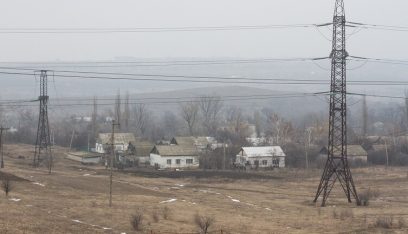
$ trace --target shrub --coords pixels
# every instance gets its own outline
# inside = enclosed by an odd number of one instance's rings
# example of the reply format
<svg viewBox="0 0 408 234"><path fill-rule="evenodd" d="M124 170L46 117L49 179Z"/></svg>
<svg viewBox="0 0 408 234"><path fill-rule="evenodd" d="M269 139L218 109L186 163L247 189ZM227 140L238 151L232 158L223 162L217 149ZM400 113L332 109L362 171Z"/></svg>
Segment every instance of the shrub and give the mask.
<svg viewBox="0 0 408 234"><path fill-rule="evenodd" d="M163 208L162 213L163 219L167 220L171 218L172 214L172 210L166 206L166 207Z"/></svg>
<svg viewBox="0 0 408 234"><path fill-rule="evenodd" d="M207 234L210 227L214 224L215 220L213 217L206 216L202 216L197 213L195 216L194 220L196 225L199 227L200 231L200 233Z"/></svg>
<svg viewBox="0 0 408 234"><path fill-rule="evenodd" d="M358 205L364 206L368 206L371 199L372 198L378 198L380 193L378 189L373 190L370 188L368 188L368 189L364 191L360 194L359 195L359 203Z"/></svg>
<svg viewBox="0 0 408 234"><path fill-rule="evenodd" d="M157 211L158 210L154 210L152 214L152 218L155 223L159 222L160 219L159 214Z"/></svg>
<svg viewBox="0 0 408 234"><path fill-rule="evenodd" d="M393 221L393 217L379 217L376 219L376 223L375 221L374 226L377 228L391 229L392 227Z"/></svg>
<svg viewBox="0 0 408 234"><path fill-rule="evenodd" d="M136 213L132 215L131 220L131 225L133 229L133 230L138 231L142 229L143 217L144 219L143 213L141 211L137 211Z"/></svg>
<svg viewBox="0 0 408 234"><path fill-rule="evenodd" d="M334 219L339 219L344 220L348 218L353 218L354 216L354 214L352 210L350 209L343 209L339 211L333 210L333 214L332 214Z"/></svg>
<svg viewBox="0 0 408 234"><path fill-rule="evenodd" d="M4 178L2 181L2 186L1 184L3 191L4 191L6 196L8 196L9 193L12 189L12 183L10 179L8 178Z"/></svg>

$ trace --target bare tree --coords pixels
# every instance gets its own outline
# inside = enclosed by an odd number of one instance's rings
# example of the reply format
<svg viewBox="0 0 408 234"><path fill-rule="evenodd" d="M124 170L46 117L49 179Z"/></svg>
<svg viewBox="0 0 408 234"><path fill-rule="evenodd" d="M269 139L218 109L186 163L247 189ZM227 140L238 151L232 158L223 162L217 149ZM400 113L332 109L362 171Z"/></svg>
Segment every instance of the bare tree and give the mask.
<svg viewBox="0 0 408 234"><path fill-rule="evenodd" d="M194 218L195 224L199 227L200 231L200 233L205 234L209 233L209 228L214 225L215 219L212 217L206 216L202 216L197 213Z"/></svg>
<svg viewBox="0 0 408 234"><path fill-rule="evenodd" d="M119 90L115 101L115 117L117 122L120 123L122 122L121 115L121 99L120 92ZM120 129L120 125L118 128Z"/></svg>
<svg viewBox="0 0 408 234"><path fill-rule="evenodd" d="M123 118L124 122L124 127L126 131L129 131L129 123L130 113L129 98L130 100L129 92L126 92L124 108Z"/></svg>
<svg viewBox="0 0 408 234"><path fill-rule="evenodd" d="M177 135L177 131L179 128L179 122L177 118L174 114L173 112L167 111L166 111L162 117L162 120L163 130L165 134L165 137L171 137Z"/></svg>
<svg viewBox="0 0 408 234"><path fill-rule="evenodd" d="M140 134L145 135L148 121L149 121L150 113L145 104L136 104L138 105L134 105L132 110L133 114L133 118L136 129Z"/></svg>
<svg viewBox="0 0 408 234"><path fill-rule="evenodd" d="M5 194L7 197L9 193L12 189L12 183L10 179L8 178L3 178L2 183L2 188L5 193Z"/></svg>
<svg viewBox="0 0 408 234"><path fill-rule="evenodd" d="M215 134L216 130L217 130L218 120L219 115L221 111L223 105L222 101L220 97L209 96L205 96L200 98L199 105L202 117L203 117L203 125L205 128L208 134Z"/></svg>
<svg viewBox="0 0 408 234"><path fill-rule="evenodd" d="M259 111L256 111L254 114L254 120L256 131L256 133L257 137L261 137L261 117Z"/></svg>
<svg viewBox="0 0 408 234"><path fill-rule="evenodd" d="M364 137L367 136L368 122L368 112L366 96L364 94L363 99L363 126L362 133Z"/></svg>
<svg viewBox="0 0 408 234"><path fill-rule="evenodd" d="M199 107L197 103L192 101L193 102L190 102L180 105L180 109L181 115L183 119L187 124L190 136L193 136L194 134L194 128L197 120L198 110L199 112Z"/></svg>

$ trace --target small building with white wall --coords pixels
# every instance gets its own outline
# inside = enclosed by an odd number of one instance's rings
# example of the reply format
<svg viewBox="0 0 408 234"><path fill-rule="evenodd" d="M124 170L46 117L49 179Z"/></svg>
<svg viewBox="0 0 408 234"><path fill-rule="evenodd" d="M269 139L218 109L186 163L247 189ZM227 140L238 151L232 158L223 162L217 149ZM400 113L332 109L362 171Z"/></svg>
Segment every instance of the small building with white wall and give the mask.
<svg viewBox="0 0 408 234"><path fill-rule="evenodd" d="M194 147L185 147L178 145L155 145L150 154L150 165L156 168L161 169L170 169L191 168L199 168L199 155L197 149Z"/></svg>
<svg viewBox="0 0 408 234"><path fill-rule="evenodd" d="M280 146L266 146L264 147L242 147L238 154L236 156L236 164L239 165L248 167L252 169L261 168L281 168L285 167L285 159L286 155L285 154Z"/></svg>
<svg viewBox="0 0 408 234"><path fill-rule="evenodd" d="M114 136L114 143L115 151L127 151L130 142L134 142L135 141L135 137L133 133L115 133ZM97 138L95 148L95 152L103 154L106 153L107 149L111 146L111 133L100 133Z"/></svg>

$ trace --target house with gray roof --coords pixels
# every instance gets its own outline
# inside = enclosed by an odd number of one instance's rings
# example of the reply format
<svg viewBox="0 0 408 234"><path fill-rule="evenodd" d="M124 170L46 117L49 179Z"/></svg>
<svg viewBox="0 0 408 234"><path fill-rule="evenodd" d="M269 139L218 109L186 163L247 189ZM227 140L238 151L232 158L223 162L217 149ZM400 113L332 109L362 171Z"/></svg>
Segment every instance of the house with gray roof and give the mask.
<svg viewBox="0 0 408 234"><path fill-rule="evenodd" d="M181 145L157 145L150 151L150 165L156 168L165 169L169 169L192 168L199 168L199 155L198 150L194 147L185 147Z"/></svg>

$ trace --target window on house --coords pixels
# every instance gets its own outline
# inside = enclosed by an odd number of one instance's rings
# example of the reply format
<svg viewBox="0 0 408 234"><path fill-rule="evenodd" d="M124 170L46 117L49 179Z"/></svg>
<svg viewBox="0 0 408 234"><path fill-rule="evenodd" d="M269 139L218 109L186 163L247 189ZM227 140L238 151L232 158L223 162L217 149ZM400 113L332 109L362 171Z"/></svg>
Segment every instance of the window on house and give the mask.
<svg viewBox="0 0 408 234"><path fill-rule="evenodd" d="M193 164L193 159L186 159L186 164Z"/></svg>
<svg viewBox="0 0 408 234"><path fill-rule="evenodd" d="M176 164L179 164L177 165L181 164L181 160L180 159L176 159Z"/></svg>
<svg viewBox="0 0 408 234"><path fill-rule="evenodd" d="M268 162L266 161L268 160L262 160L262 165L266 166Z"/></svg>
<svg viewBox="0 0 408 234"><path fill-rule="evenodd" d="M167 159L167 164L170 165L171 165L172 161L171 159Z"/></svg>
<svg viewBox="0 0 408 234"><path fill-rule="evenodd" d="M279 159L273 159L272 162L273 166L278 167L279 167Z"/></svg>

